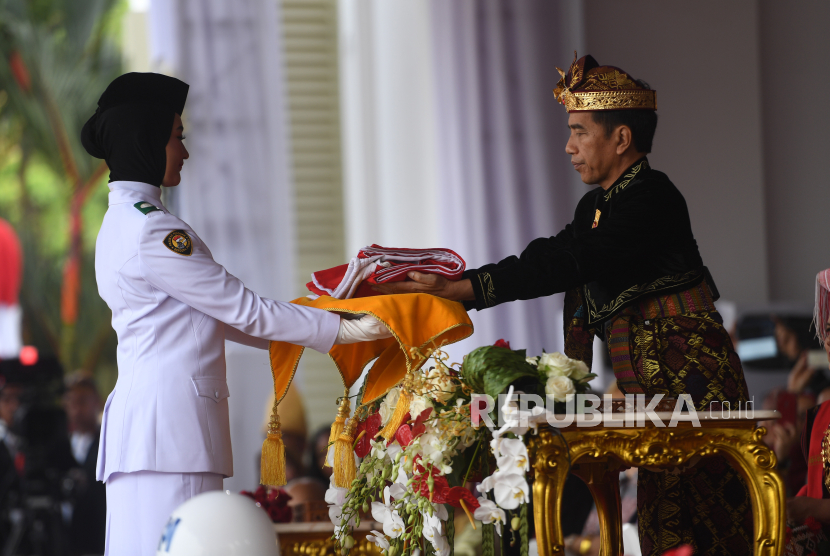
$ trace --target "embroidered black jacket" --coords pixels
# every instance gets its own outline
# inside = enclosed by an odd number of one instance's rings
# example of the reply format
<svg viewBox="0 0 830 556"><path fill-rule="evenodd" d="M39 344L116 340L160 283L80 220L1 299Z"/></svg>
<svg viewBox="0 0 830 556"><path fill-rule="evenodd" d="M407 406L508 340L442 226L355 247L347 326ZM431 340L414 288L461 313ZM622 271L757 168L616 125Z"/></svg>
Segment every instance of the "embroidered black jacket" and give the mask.
<svg viewBox="0 0 830 556"><path fill-rule="evenodd" d="M606 191L599 187L587 193L577 205L573 221L554 237L535 239L519 257L511 256L497 263L466 271L463 277L471 279L476 299L465 303L468 308L480 310L510 301L536 298L580 287L589 325L602 323L636 300L648 295L671 293L696 285L706 278L716 299L717 291L702 261L692 232L687 205L682 195L664 173L651 169L646 158L641 158Z"/></svg>

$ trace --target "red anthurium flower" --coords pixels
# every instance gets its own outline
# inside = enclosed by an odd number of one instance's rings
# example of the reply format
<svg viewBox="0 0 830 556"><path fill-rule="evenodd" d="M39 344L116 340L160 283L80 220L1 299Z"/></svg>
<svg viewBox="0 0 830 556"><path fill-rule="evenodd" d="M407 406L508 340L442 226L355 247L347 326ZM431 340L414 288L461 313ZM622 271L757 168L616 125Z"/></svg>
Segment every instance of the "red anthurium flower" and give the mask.
<svg viewBox="0 0 830 556"><path fill-rule="evenodd" d="M463 487L458 486L450 488L447 494L447 502L453 506L461 509L461 500L463 500L468 509L472 514L480 505L477 499L470 491Z"/></svg>
<svg viewBox="0 0 830 556"><path fill-rule="evenodd" d="M402 424L398 429L395 436L400 445L404 447L409 446L413 440L413 436L411 428L406 424Z"/></svg>
<svg viewBox="0 0 830 556"><path fill-rule="evenodd" d="M356 443L355 448L355 452L358 457L362 458L369 454L371 450L371 442L375 437L380 429L382 419L378 413L374 413L368 416L366 420L359 422L356 433L359 436L362 431L366 432Z"/></svg>
<svg viewBox="0 0 830 556"><path fill-rule="evenodd" d="M433 477L433 484L432 503L446 503L446 498L450 488L446 478L440 474L440 470L436 467L432 465L430 473ZM415 472L413 484L413 488L418 491L423 497L430 498L427 470L420 464L420 456L416 456L415 467Z"/></svg>
<svg viewBox="0 0 830 556"><path fill-rule="evenodd" d="M436 476L433 480L433 485L432 502L438 504L447 503L447 495L450 489L447 479L443 476ZM416 479L413 483L413 487L417 488L423 497L430 498L430 494L428 482L425 476L421 475L420 480Z"/></svg>
<svg viewBox="0 0 830 556"><path fill-rule="evenodd" d="M494 347L499 347L504 348L511 349L509 341L507 341L503 339L500 339L495 342Z"/></svg>
<svg viewBox="0 0 830 556"><path fill-rule="evenodd" d="M425 427L424 423L430 416L433 410L434 409L430 407L421 412L415 422L412 426L412 435L414 439L425 433Z"/></svg>
<svg viewBox="0 0 830 556"><path fill-rule="evenodd" d="M404 417L403 422L405 423L410 420L410 415L408 412ZM390 446L396 439L396 438L393 434L393 437L387 442L387 446Z"/></svg>

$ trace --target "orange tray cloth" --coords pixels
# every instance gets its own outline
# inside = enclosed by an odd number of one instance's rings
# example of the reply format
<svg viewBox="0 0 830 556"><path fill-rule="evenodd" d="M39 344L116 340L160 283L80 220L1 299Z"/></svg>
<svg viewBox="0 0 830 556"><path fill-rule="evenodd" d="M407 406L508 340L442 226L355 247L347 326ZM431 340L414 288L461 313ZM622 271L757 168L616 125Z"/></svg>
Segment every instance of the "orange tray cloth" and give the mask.
<svg viewBox="0 0 830 556"><path fill-rule="evenodd" d="M427 294L397 294L339 300L325 295L313 300L306 297L295 299L293 303L343 314L370 314L386 326L393 334L392 338L361 343L333 346L329 353L340 373L345 388L351 388L360 376L368 363L377 358L368 374L361 403L369 403L383 396L403 379L407 372L421 367L427 361L422 355L424 348L453 344L473 334L473 325L461 303L450 301ZM282 400L291 382L305 348L290 343L271 341L269 350L276 398Z"/></svg>

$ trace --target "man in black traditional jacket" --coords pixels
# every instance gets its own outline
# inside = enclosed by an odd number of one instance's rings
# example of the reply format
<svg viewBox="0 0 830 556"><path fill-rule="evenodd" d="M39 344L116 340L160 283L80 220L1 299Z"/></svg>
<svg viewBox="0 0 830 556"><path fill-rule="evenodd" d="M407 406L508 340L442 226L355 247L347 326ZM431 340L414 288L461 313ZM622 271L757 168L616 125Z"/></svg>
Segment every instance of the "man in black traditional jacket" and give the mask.
<svg viewBox="0 0 830 556"><path fill-rule="evenodd" d="M573 62L554 92L569 113L570 138L565 149L584 183L601 186L587 193L578 203L572 223L554 237L534 239L521 255L466 271L461 281L451 282L440 276L410 273L410 281L375 287L383 293L424 292L463 302L467 307L482 310L508 301L531 299L565 291L565 354L591 364L593 335L605 338L620 389L625 393L691 395L698 410L705 410L711 401L746 402L748 393L741 365L713 302L719 294L699 254L684 197L665 174L651 168L647 159L657 123L655 91L617 67L600 65L589 55ZM750 498L741 477L719 456L677 475L640 470L638 488L638 513L642 554L660 554L683 543L691 543L697 554L749 554L753 548Z"/></svg>

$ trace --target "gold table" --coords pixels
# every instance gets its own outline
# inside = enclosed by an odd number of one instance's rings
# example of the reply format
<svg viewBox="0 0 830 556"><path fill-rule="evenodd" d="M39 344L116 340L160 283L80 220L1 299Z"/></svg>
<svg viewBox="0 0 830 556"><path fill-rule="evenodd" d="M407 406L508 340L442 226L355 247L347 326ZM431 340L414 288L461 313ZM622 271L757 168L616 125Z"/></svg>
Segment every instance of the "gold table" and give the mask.
<svg viewBox="0 0 830 556"><path fill-rule="evenodd" d="M674 428L660 428L647 418L643 424L636 422L636 413L615 413L603 416L600 424L589 428L577 426L599 416L576 415L573 423L559 429L563 438L558 438L550 425L541 426L538 436L531 436L530 447L531 462L534 468L533 503L537 542L540 556L564 555L564 542L560 519L562 490L568 473L568 451L565 447L565 440L570 451L571 471L587 484L597 506L600 529L600 556L617 556L623 553L619 472L628 467L644 467L669 469L696 463L698 458L715 455L723 456L741 473L748 487L752 501L755 532L754 556L776 556L782 554L785 540L785 490L782 480L776 470L776 457L763 441L765 430L756 426L756 421L780 418L778 411L755 411L749 413L750 418L735 417L734 409L731 416L718 412L698 412L700 428L687 421L677 422ZM667 426L672 414L667 412L655 412ZM643 426L626 426L626 417L635 423Z"/></svg>
<svg viewBox="0 0 830 556"><path fill-rule="evenodd" d="M327 522L295 522L274 524L281 556L339 556L340 552L334 545L332 538L334 529L333 523ZM382 531L382 525L369 520L363 522L355 528L352 534L355 540L355 545L350 552L350 556L380 556L382 553L378 547L365 539L372 529Z"/></svg>

